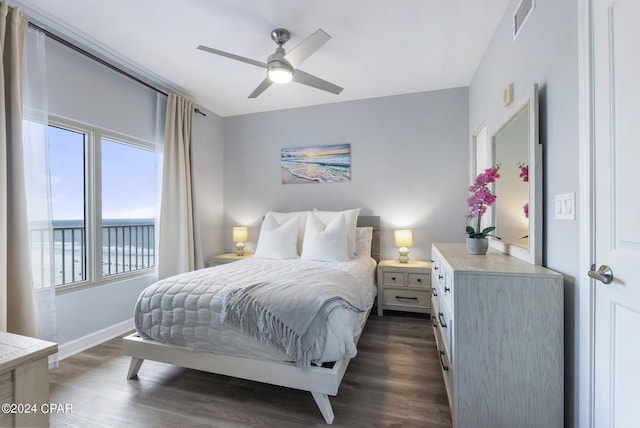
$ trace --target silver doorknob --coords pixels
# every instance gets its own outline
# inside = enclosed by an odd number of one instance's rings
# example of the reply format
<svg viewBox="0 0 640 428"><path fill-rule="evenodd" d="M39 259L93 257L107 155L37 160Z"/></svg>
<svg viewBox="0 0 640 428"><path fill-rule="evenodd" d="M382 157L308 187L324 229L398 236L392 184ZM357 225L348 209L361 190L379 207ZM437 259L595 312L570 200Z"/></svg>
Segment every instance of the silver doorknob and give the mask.
<svg viewBox="0 0 640 428"><path fill-rule="evenodd" d="M605 284L610 284L614 278L613 273L609 266L605 265L601 265L597 272L595 269L595 264L593 264L590 271L588 272L588 276L595 279L600 281Z"/></svg>

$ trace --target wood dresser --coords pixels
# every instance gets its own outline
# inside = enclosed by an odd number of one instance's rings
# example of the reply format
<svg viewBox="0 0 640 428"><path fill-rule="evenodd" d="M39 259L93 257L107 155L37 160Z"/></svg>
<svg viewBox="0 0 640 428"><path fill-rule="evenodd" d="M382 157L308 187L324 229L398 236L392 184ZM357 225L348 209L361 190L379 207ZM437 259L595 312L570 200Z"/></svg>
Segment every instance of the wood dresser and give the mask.
<svg viewBox="0 0 640 428"><path fill-rule="evenodd" d="M562 275L542 267L529 264L491 249L486 255L468 255L464 244L437 243L432 246L432 282L431 317L454 426L459 428L528 427L562 427L564 422L564 398L563 367L564 359L563 280Z"/></svg>
<svg viewBox="0 0 640 428"><path fill-rule="evenodd" d="M58 348L56 343L41 340L0 331L0 407L0 427L49 427L49 403L48 356L56 352Z"/></svg>

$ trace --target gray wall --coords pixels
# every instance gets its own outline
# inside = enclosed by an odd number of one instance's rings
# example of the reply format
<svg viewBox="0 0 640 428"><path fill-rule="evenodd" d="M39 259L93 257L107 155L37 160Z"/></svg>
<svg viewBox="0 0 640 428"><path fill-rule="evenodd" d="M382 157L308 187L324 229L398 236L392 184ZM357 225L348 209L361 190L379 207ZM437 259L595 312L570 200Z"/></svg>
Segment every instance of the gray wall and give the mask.
<svg viewBox="0 0 640 428"><path fill-rule="evenodd" d="M380 215L382 224L382 255L387 258L397 258L397 250L393 242L393 228L412 227L415 241L409 256L416 259L429 259L431 241L463 241L468 181L468 97L466 87L446 90L395 96L224 118L224 197L225 219L224 223L225 249L232 252L231 229L233 225L251 226L247 251L254 250L262 217L268 209L284 211L318 209L332 210L362 207L362 215ZM351 181L346 183L281 184L280 152L283 147L311 146L336 143L351 143Z"/></svg>
<svg viewBox="0 0 640 428"><path fill-rule="evenodd" d="M577 396L578 372L577 337L578 303L575 289L579 271L579 219L572 221L554 219L554 198L556 194L579 192L578 151L578 58L577 1L538 0L533 13L514 42L512 34L511 18L519 0L511 0L469 87L469 126L473 131L486 121L490 136L499 122L510 109L502 105L502 91L507 84L514 83L515 101L525 96L535 82L539 85L540 135L544 153L544 265L565 275L565 388L566 426L573 426L577 418ZM543 317L544 308L540 308Z"/></svg>
<svg viewBox="0 0 640 428"><path fill-rule="evenodd" d="M47 39L46 49L49 96L49 110L51 114L64 117L149 141L155 141L156 125L156 92L137 83L54 41ZM84 337L132 319L133 307L139 293L154 280L153 274L133 279L107 282L99 286L58 294L56 298L57 313L58 340L61 345ZM222 248L219 232L222 222L222 118L205 110L207 116L194 115L193 137L195 205L198 211L201 236L208 237L202 241L203 249L211 253L221 252Z"/></svg>

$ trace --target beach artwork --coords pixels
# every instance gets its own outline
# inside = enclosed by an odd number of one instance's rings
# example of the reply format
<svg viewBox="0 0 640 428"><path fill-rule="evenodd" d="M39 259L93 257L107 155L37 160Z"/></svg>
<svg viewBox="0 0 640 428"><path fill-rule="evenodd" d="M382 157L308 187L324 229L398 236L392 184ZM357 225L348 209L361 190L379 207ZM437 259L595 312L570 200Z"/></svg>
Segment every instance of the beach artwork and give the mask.
<svg viewBox="0 0 640 428"><path fill-rule="evenodd" d="M306 147L284 148L281 151L281 171L283 184L346 182L351 180L350 160L350 144L336 144L334 145L329 145Z"/></svg>

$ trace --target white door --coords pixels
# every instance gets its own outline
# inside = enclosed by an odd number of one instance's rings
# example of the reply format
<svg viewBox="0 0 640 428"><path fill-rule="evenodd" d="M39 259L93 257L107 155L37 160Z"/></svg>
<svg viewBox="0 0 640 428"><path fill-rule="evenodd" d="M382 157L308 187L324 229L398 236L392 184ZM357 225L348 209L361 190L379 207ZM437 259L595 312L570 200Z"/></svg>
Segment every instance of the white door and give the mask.
<svg viewBox="0 0 640 428"><path fill-rule="evenodd" d="M594 127L595 147L595 239L596 266L607 265L611 268L614 279L609 285L596 280L595 291L595 362L594 427L638 427L640 422L640 51L640 0L593 0Z"/></svg>

